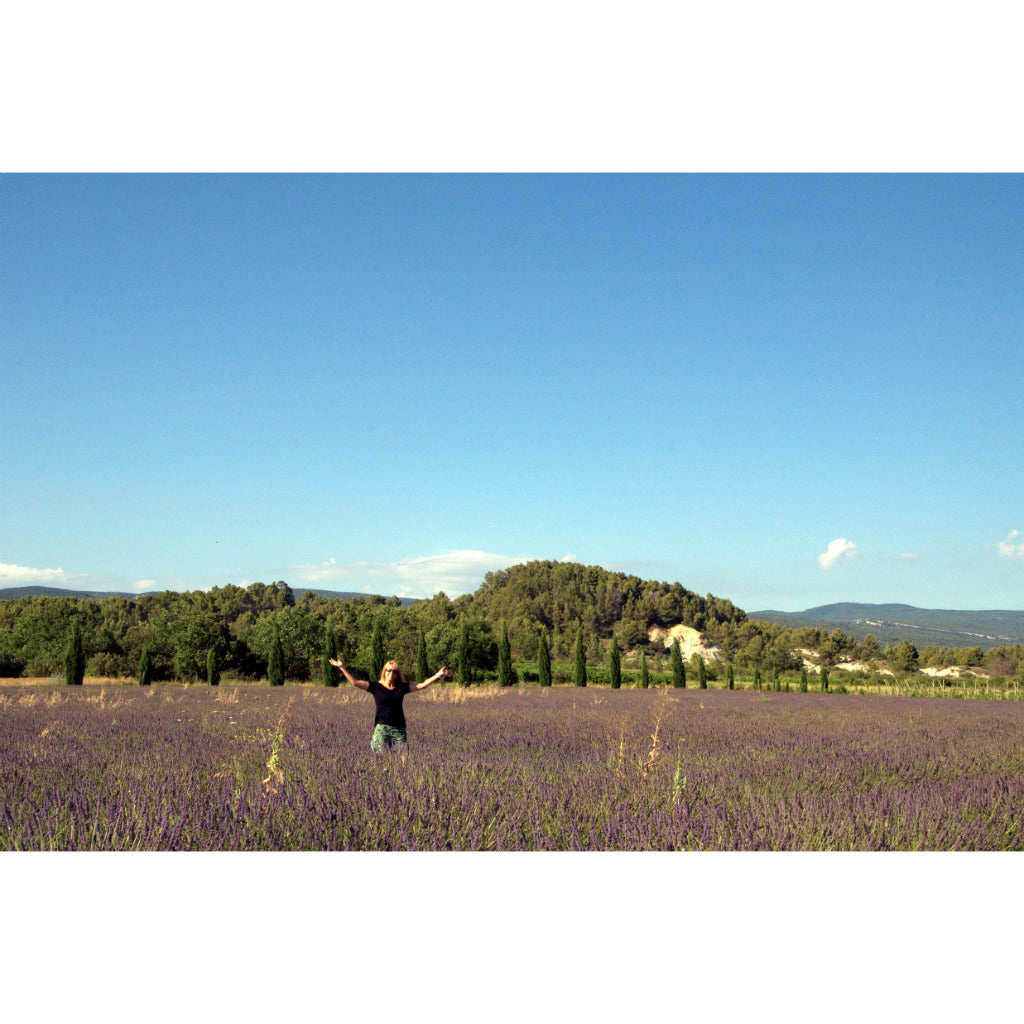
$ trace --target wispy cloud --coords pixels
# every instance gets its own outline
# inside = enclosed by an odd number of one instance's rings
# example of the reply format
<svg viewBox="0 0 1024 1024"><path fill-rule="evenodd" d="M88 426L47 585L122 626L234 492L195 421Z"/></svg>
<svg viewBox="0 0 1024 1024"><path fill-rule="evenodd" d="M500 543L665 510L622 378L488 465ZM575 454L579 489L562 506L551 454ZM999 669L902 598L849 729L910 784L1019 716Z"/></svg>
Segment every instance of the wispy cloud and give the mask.
<svg viewBox="0 0 1024 1024"><path fill-rule="evenodd" d="M296 565L288 568L296 583L329 583L347 590L392 594L402 597L428 597L442 590L451 597L477 589L486 573L531 560L533 556L517 556L473 550L459 550L437 555L412 557L400 561L377 563L368 562L338 563L333 559L310 565Z"/></svg>
<svg viewBox="0 0 1024 1024"><path fill-rule="evenodd" d="M1016 558L1024 558L1024 542L1015 542L1017 538L1022 536L1021 532L1016 529L1012 529L1005 540L997 542L996 547L999 554L1005 557Z"/></svg>
<svg viewBox="0 0 1024 1024"><path fill-rule="evenodd" d="M0 584L7 586L30 585L61 584L66 583L69 578L63 569L41 569L0 563Z"/></svg>
<svg viewBox="0 0 1024 1024"><path fill-rule="evenodd" d="M900 563L911 563L919 561L922 557L921 552L908 552L900 554L899 559Z"/></svg>
<svg viewBox="0 0 1024 1024"><path fill-rule="evenodd" d="M818 562L823 570L829 569L840 559L852 557L858 553L857 545L853 542L841 537L831 541L828 545L826 551L818 556Z"/></svg>

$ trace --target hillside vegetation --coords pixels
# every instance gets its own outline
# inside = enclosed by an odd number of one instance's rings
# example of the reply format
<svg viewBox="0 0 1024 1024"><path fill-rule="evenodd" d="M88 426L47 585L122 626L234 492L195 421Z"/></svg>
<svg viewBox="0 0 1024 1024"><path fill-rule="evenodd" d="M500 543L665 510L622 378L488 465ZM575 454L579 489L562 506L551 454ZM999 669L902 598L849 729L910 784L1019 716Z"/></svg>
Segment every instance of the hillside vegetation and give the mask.
<svg viewBox="0 0 1024 1024"><path fill-rule="evenodd" d="M930 647L920 651L907 640L884 647L871 634L859 641L841 631L753 620L729 601L709 594L702 597L677 583L658 582L575 563L536 561L488 574L475 592L452 600L443 593L408 605L396 598L368 597L338 598L306 590L298 598L286 582L218 587L205 591L88 598L36 596L0 602L0 677L46 677L61 674L65 650L77 624L89 676L135 676L147 650L153 679L204 679L212 656L219 671L241 678L265 677L273 649L280 643L288 679L322 679L324 654L340 654L352 668L371 675L384 650L411 675L419 664L463 666L464 682L496 670L502 634L506 629L513 661L535 662L542 634L556 664L570 660L578 639L590 666L606 665L613 647L627 667L635 668L642 654L653 672L668 667L667 643L684 626L700 634L705 659L732 664L739 670L796 671L806 664L817 667L859 662L868 670L908 671L929 666L964 665L992 674L1019 676L1024 668L1024 649L1019 645L961 649Z"/></svg>

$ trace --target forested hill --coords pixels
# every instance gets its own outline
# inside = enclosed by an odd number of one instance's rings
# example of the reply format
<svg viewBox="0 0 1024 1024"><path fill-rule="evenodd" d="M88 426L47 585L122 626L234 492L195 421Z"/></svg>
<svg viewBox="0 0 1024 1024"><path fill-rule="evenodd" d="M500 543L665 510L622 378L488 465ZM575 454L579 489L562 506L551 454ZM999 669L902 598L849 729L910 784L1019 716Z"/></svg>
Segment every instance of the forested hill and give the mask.
<svg viewBox="0 0 1024 1024"><path fill-rule="evenodd" d="M669 626L681 623L715 636L723 625L737 626L746 619L745 613L727 600L708 595L705 599L676 583L648 581L595 566L548 561L534 561L487 574L476 592L460 600L469 614L494 624L504 619L511 628L534 628L538 625L552 631L562 632L582 626L585 633L607 638L614 632L627 648L645 641L651 625Z"/></svg>

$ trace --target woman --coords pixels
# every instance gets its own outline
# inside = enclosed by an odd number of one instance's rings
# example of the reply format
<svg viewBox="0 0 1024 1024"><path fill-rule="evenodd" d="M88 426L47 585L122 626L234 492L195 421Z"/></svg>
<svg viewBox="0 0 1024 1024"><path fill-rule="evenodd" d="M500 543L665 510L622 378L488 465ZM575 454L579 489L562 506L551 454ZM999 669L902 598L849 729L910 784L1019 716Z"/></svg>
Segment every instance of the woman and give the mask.
<svg viewBox="0 0 1024 1024"><path fill-rule="evenodd" d="M376 706L375 725L371 740L371 750L378 753L397 744L407 744L406 723L402 706L402 702L406 694L424 689L439 679L451 679L451 672L444 666L437 673L420 683L407 683L403 678L397 662L393 660L386 663L381 673L379 681L373 682L354 678L339 659L330 659L330 663L342 672L350 684L359 689L369 692L374 698Z"/></svg>

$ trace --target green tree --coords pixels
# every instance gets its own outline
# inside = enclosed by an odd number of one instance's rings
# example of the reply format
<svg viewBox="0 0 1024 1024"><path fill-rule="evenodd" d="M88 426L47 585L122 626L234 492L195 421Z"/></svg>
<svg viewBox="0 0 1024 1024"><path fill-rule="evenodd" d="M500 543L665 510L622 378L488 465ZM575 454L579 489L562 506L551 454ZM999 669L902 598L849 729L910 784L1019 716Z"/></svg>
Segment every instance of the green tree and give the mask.
<svg viewBox="0 0 1024 1024"><path fill-rule="evenodd" d="M417 654L415 675L417 682L421 683L430 676L427 654L427 650L426 637L422 626L418 632Z"/></svg>
<svg viewBox="0 0 1024 1024"><path fill-rule="evenodd" d="M210 648L207 654L207 680L210 686L215 686L219 685L220 677L220 671L216 651L214 648Z"/></svg>
<svg viewBox="0 0 1024 1024"><path fill-rule="evenodd" d="M671 666L673 683L673 687L678 688L686 688L686 679L685 668L682 657L678 638L673 640L671 648Z"/></svg>
<svg viewBox="0 0 1024 1024"><path fill-rule="evenodd" d="M463 616L459 629L457 652L456 656L458 681L464 687L469 686L472 681L472 658L471 643L468 622Z"/></svg>
<svg viewBox="0 0 1024 1024"><path fill-rule="evenodd" d="M323 650L321 656L321 674L323 685L327 687L338 687L340 680L338 670L331 664L331 660L337 655L337 642L332 625L329 621L325 626Z"/></svg>
<svg viewBox="0 0 1024 1024"><path fill-rule="evenodd" d="M903 639L896 644L885 649L885 655L892 668L901 672L910 672L917 669L919 662L919 654L915 646L910 641Z"/></svg>
<svg viewBox="0 0 1024 1024"><path fill-rule="evenodd" d="M67 685L82 685L84 681L85 667L85 658L81 634L79 625L77 621L73 625L72 633L64 654L64 669L65 681Z"/></svg>
<svg viewBox="0 0 1024 1024"><path fill-rule="evenodd" d="M698 663L697 667L699 684L699 689L706 690L707 688L707 674L706 665L703 657L698 656Z"/></svg>
<svg viewBox="0 0 1024 1024"><path fill-rule="evenodd" d="M621 656L617 640L613 635L611 640L609 652L609 664L610 684L611 688L616 689L621 688Z"/></svg>
<svg viewBox="0 0 1024 1024"><path fill-rule="evenodd" d="M550 687L552 684L552 677L551 660L546 631L541 628L538 632L538 650L537 654L539 682L541 687Z"/></svg>
<svg viewBox="0 0 1024 1024"><path fill-rule="evenodd" d="M146 645L143 649L140 661L138 680L140 686L146 686L150 685L153 677L152 655L150 646Z"/></svg>
<svg viewBox="0 0 1024 1024"><path fill-rule="evenodd" d="M587 679L586 656L584 648L583 633L582 628L577 628L574 650L574 682L577 687L585 687L587 684Z"/></svg>
<svg viewBox="0 0 1024 1024"><path fill-rule="evenodd" d="M727 688L730 690L734 690L735 686L735 682L734 671L732 662L729 662L727 668Z"/></svg>
<svg viewBox="0 0 1024 1024"><path fill-rule="evenodd" d="M512 673L511 650L506 621L502 620L501 637L498 649L498 682L501 687L508 687L512 685Z"/></svg>
<svg viewBox="0 0 1024 1024"><path fill-rule="evenodd" d="M649 688L650 684L650 677L646 654L647 653L641 649L640 668L640 682L641 688Z"/></svg>
<svg viewBox="0 0 1024 1024"><path fill-rule="evenodd" d="M372 681L379 679L387 660L384 643L383 629L380 615L374 619L371 641L371 656L370 677Z"/></svg>
<svg viewBox="0 0 1024 1024"><path fill-rule="evenodd" d="M271 686L283 686L285 681L285 658L279 630L275 625L272 644L268 664L268 681Z"/></svg>
<svg viewBox="0 0 1024 1024"><path fill-rule="evenodd" d="M774 692L781 692L781 687L780 674L777 665L773 665L772 670L772 688Z"/></svg>
<svg viewBox="0 0 1024 1024"><path fill-rule="evenodd" d="M800 672L800 679L799 690L804 693L808 692L808 676L806 666L802 666Z"/></svg>
<svg viewBox="0 0 1024 1024"><path fill-rule="evenodd" d="M820 676L820 688L822 693L828 692L829 678L826 666L822 666Z"/></svg>
<svg viewBox="0 0 1024 1024"><path fill-rule="evenodd" d="M760 667L755 665L753 681L753 686L754 690L759 691L762 689L762 679Z"/></svg>

